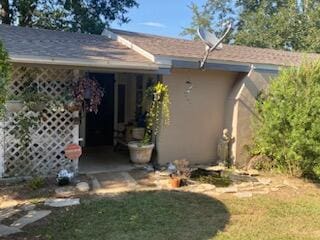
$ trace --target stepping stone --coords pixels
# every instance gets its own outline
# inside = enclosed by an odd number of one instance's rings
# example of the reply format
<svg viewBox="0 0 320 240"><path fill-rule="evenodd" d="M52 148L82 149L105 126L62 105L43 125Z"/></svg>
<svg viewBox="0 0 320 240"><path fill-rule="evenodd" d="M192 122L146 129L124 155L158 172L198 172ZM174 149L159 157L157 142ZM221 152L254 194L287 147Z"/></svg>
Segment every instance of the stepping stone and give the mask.
<svg viewBox="0 0 320 240"><path fill-rule="evenodd" d="M29 203L24 205L21 207L21 210L26 211L30 211L35 209L36 205L34 204Z"/></svg>
<svg viewBox="0 0 320 240"><path fill-rule="evenodd" d="M136 188L138 184L132 176L127 172L121 172L121 174L127 183L128 185L128 187L132 188Z"/></svg>
<svg viewBox="0 0 320 240"><path fill-rule="evenodd" d="M6 236L12 234L16 233L21 232L21 230L17 228L13 227L10 227L0 224L0 237Z"/></svg>
<svg viewBox="0 0 320 240"><path fill-rule="evenodd" d="M218 187L220 188L216 188L216 191L220 193L234 193L238 192L238 188L236 187L224 187L226 188L222 187Z"/></svg>
<svg viewBox="0 0 320 240"><path fill-rule="evenodd" d="M12 216L20 211L19 209L9 208L5 208L7 209L0 209L0 221L1 221Z"/></svg>
<svg viewBox="0 0 320 240"><path fill-rule="evenodd" d="M258 181L264 185L268 185L271 184L272 180L269 178L258 178Z"/></svg>
<svg viewBox="0 0 320 240"><path fill-rule="evenodd" d="M258 170L250 169L249 171L248 169L248 174L251 176L259 176L259 171Z"/></svg>
<svg viewBox="0 0 320 240"><path fill-rule="evenodd" d="M252 192L237 192L239 193L235 193L234 195L239 198L249 198L253 196Z"/></svg>
<svg viewBox="0 0 320 240"><path fill-rule="evenodd" d="M11 224L11 227L22 228L25 226L25 225L30 224L41 219L45 217L51 213L51 211L47 210L36 211L32 210L34 211L29 211L28 214L15 221L15 222Z"/></svg>
<svg viewBox="0 0 320 240"><path fill-rule="evenodd" d="M67 187L60 187L56 189L55 190L56 195L59 197L67 198L72 196L75 195L75 191L74 187L70 186L65 186Z"/></svg>
<svg viewBox="0 0 320 240"><path fill-rule="evenodd" d="M44 204L44 205L52 207L64 207L78 205L80 204L80 200L79 198L71 199L62 199L56 198L58 199L47 199Z"/></svg>
<svg viewBox="0 0 320 240"><path fill-rule="evenodd" d="M90 189L89 184L86 182L81 182L76 185L76 189L81 192L88 192Z"/></svg>

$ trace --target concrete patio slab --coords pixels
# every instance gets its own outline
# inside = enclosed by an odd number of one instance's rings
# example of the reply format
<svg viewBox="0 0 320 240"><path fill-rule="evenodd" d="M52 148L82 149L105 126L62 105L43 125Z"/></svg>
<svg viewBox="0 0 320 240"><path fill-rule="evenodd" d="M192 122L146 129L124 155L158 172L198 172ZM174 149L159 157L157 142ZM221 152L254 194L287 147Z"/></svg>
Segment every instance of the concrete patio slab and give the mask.
<svg viewBox="0 0 320 240"><path fill-rule="evenodd" d="M80 204L80 200L79 198L75 198L63 199L58 198L56 199L47 199L44 204L44 205L52 207L66 207L71 206L78 205Z"/></svg>
<svg viewBox="0 0 320 240"><path fill-rule="evenodd" d="M17 228L13 227L10 227L0 224L0 237L8 236L8 235L16 233L21 232L21 230Z"/></svg>
<svg viewBox="0 0 320 240"><path fill-rule="evenodd" d="M38 211L32 210L34 211L29 211L28 214L20 218L10 225L12 227L19 228L23 228L25 225L30 224L43 218L51 213L51 211L47 210L42 210Z"/></svg>
<svg viewBox="0 0 320 240"><path fill-rule="evenodd" d="M6 208L4 209L0 209L0 222L7 218L8 218L21 211L19 210L21 209L10 208Z"/></svg>

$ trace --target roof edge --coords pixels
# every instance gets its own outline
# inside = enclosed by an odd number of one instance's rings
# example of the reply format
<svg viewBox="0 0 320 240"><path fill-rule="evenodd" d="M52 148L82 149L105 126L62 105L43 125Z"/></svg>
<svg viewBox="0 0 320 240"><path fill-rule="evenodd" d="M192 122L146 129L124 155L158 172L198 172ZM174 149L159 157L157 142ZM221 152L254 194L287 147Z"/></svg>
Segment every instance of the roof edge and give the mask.
<svg viewBox="0 0 320 240"><path fill-rule="evenodd" d="M105 60L101 61L101 60L88 59L66 58L49 58L51 57L45 58L36 56L24 55L9 55L9 61L13 63L24 63L35 64L54 65L58 65L75 66L84 67L107 68L126 68L140 70L158 70L160 69L158 65L153 63L150 64L146 63L127 62L110 60Z"/></svg>

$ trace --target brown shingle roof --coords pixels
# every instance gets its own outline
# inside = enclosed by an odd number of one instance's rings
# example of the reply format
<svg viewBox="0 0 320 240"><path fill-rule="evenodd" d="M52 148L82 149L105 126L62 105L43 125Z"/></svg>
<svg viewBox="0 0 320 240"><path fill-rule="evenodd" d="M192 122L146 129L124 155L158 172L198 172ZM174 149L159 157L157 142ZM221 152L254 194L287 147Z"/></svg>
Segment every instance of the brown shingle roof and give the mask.
<svg viewBox="0 0 320 240"><path fill-rule="evenodd" d="M320 55L316 54L309 54L269 49L257 48L233 45L224 45L223 50L217 50L210 54L209 59L221 61L228 61L244 63L268 64L284 66L287 65L298 65L306 58L319 58ZM196 58L201 59L204 53L205 47L204 43L200 41L195 41L152 35L125 31L113 29L109 30L128 40L154 55L157 55L180 58Z"/></svg>
<svg viewBox="0 0 320 240"><path fill-rule="evenodd" d="M57 58L67 58L83 60L102 60L142 63L151 63L151 61L139 54L119 43L117 41L111 40L105 36L76 33L30 28L2 25L0 23L0 38L10 55Z"/></svg>

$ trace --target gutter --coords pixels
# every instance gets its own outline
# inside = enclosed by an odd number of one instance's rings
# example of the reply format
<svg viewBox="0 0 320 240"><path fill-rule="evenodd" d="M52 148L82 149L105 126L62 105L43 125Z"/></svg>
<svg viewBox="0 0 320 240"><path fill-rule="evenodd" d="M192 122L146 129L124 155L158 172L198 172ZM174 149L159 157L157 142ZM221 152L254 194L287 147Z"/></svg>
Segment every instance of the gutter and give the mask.
<svg viewBox="0 0 320 240"><path fill-rule="evenodd" d="M110 60L96 59L88 59L66 58L60 58L40 57L36 56L18 55L9 55L10 62L15 63L41 64L44 65L58 65L71 66L84 67L105 68L109 68L120 69L127 68L125 69L146 70L151 70L155 71L160 69L159 65L152 63L147 63L127 62Z"/></svg>

